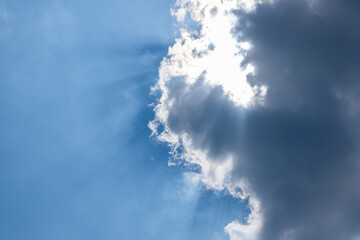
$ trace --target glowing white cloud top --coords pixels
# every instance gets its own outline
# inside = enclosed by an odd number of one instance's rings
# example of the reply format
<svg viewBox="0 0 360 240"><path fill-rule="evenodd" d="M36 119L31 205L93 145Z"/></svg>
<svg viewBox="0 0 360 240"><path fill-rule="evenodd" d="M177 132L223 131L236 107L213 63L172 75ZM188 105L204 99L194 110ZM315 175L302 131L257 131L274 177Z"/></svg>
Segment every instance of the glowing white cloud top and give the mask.
<svg viewBox="0 0 360 240"><path fill-rule="evenodd" d="M256 99L259 100L266 95L266 86L260 86L251 87L246 80L246 75L254 73L254 68L250 64L244 69L239 67L244 58L245 51L250 48L250 44L247 42L238 43L231 32L235 24L235 17L231 11L244 5L248 10L252 10L256 1L239 1L229 0L221 1L177 0L178 9L171 11L177 17L178 21L183 22L188 14L194 22L198 23L201 27L199 32L181 29L181 38L177 39L175 44L169 50L169 58L163 61L160 72L165 74L160 76L159 85L163 81L167 82L169 77L186 76L187 84L193 84L204 73L206 76L205 81L211 85L219 85L235 104L247 107Z"/></svg>
<svg viewBox="0 0 360 240"><path fill-rule="evenodd" d="M249 216L245 225L236 220L224 228L232 240L254 240L262 226L260 203L245 182L235 182L229 177L233 167L233 159L231 155L223 159L213 159L204 149L193 147L191 136L185 132L176 134L169 126L168 121L169 116L177 105L181 104L181 99L191 87L200 79L207 85L213 87L221 87L224 93L235 106L248 108L256 104L261 104L266 94L266 86L251 86L247 81L247 76L254 73L254 67L249 64L244 67L240 67L246 53L252 46L247 42L238 42L232 33L236 19L232 10L241 8L251 12L259 1L233 0L178 0L172 13L183 27L180 31L180 36L176 41L174 45L169 48L168 57L162 61L159 71L159 81L153 90L160 90L162 94L155 107L155 119L148 124L156 137L161 141L168 143L172 150L173 161L169 161L169 165L176 164L176 160L183 160L188 163L200 166L201 170L199 177L208 188L219 190L227 189L235 197L243 199L250 197L249 204L252 212ZM186 84L186 88L181 90L180 96L171 96L174 89L170 89L171 83L181 77ZM187 20L200 26L198 31L186 29ZM159 126L163 127L162 132L158 130ZM235 189L242 189L241 193Z"/></svg>

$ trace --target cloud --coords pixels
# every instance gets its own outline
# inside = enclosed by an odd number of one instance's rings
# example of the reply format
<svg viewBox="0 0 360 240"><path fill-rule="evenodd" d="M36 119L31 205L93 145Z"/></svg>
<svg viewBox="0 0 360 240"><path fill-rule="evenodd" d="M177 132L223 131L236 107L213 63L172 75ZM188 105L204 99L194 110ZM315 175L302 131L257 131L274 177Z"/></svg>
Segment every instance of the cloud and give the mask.
<svg viewBox="0 0 360 240"><path fill-rule="evenodd" d="M200 177L207 187L219 190L226 188L234 197L249 198L249 207L252 211L245 225L235 220L224 228L232 240L319 239L355 239L360 233L360 191L357 186L360 181L359 142L359 130L360 110L358 106L360 87L360 48L358 44L360 40L360 3L350 0L313 1L299 0L257 1L207 1L185 0L177 2L178 10L173 13L180 20L186 22L189 17L196 22L200 30L182 29L180 37L169 50L168 57L163 60L159 71L160 79L155 89L160 90L161 96L155 107L155 119L149 125L159 140L168 143L171 148L172 159L170 163L181 161L201 168Z"/></svg>

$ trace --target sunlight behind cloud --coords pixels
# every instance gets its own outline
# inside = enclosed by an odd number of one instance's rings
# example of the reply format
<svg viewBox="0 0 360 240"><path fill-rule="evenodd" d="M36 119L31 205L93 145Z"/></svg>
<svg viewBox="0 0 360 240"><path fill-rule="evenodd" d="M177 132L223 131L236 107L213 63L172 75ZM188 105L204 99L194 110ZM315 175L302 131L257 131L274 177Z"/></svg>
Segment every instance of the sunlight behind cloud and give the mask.
<svg viewBox="0 0 360 240"><path fill-rule="evenodd" d="M169 165L181 164L195 170L205 187L217 191L227 191L235 198L246 200L248 217L245 221L240 218L228 220L224 230L232 240L305 239L310 235L314 239L352 239L358 232L352 230L354 216L350 211L344 215L347 219L325 220L311 218L320 216L329 217L327 208L333 209L335 216L356 206L356 200L350 200L351 206L334 210L335 202L346 203L357 191L351 188L341 191L347 197L322 204L333 192L325 182L332 184L334 174L338 168L343 168L339 173L339 183L350 186L347 171L353 171L350 167L350 155L357 155L352 152L354 138L348 128L358 116L353 107L358 99L354 93L358 90L356 63L360 60L355 56L358 49L354 44L360 36L349 26L358 19L356 14L344 14L344 12L359 6L356 1L333 0L329 7L325 2L305 0L288 1L258 0L178 0L172 12L178 21L180 35L169 49L167 57L163 59L159 71L159 80L154 89L162 94L154 105L155 119L148 124L157 140L167 143L171 149ZM303 185L304 180L323 186L326 194L318 195L318 188L309 184ZM318 225L326 229L330 223L333 232L317 231ZM350 229L348 237L338 234L340 229ZM333 51L333 42L341 42L337 51ZM343 87L343 94L333 94L338 87ZM308 204L313 200L311 195L315 195L315 206ZM299 218L312 220L308 222L299 222ZM355 170L353 178L358 181L358 174ZM313 167L320 169L320 178ZM323 168L322 164L329 164L330 168ZM354 41L344 37L347 33ZM267 85L271 91L267 95ZM351 106L346 107L344 100ZM354 116L347 119L349 113Z"/></svg>
<svg viewBox="0 0 360 240"><path fill-rule="evenodd" d="M192 84L197 81L200 77L204 77L206 83L215 86L221 86L230 99L238 106L248 107L251 103L261 101L266 93L266 86L256 86L252 87L247 81L247 74L254 74L254 68L249 65L244 68L240 67L246 53L250 46L249 42L238 43L231 31L235 25L235 17L232 12L237 7L244 4L246 1L205 1L185 0L183 1L177 1L177 9L172 10L173 15L176 16L178 21L183 22L188 14L193 21L201 25L200 31L181 29L181 36L169 50L169 58L163 61L160 72L166 69L166 73L173 77L176 76L186 76L187 83ZM162 75L160 81L168 81L167 76ZM251 5L247 2L249 10Z"/></svg>
<svg viewBox="0 0 360 240"><path fill-rule="evenodd" d="M155 107L155 119L149 123L149 127L158 140L165 142L171 147L169 166L176 165L177 161L200 166L199 180L203 182L207 188L219 191L227 189L232 196L241 199L247 199L251 195L248 208L252 211L245 224L235 220L226 226L225 230L233 240L239 239L246 240L251 240L255 238L262 225L262 216L259 202L245 181L235 182L231 179L231 173L234 167L234 159L231 155L214 158L201 148L194 146L192 136L184 132L175 132L169 125L171 115L179 111L180 106L186 105L184 100L188 98L187 94L193 90L200 82L210 89L221 88L225 96L235 107L250 108L263 102L267 91L266 86L252 85L247 81L248 75L255 75L255 68L250 64L242 63L248 51L252 46L249 42L239 42L232 33L236 23L235 9L241 9L245 11L253 11L258 1L232 0L177 0L175 9L170 10L172 14L182 26L179 37L173 46L169 47L168 57L163 59L159 71L159 80L153 90L160 90L162 94ZM199 26L199 29L191 29L192 25ZM195 23L188 25L189 21ZM241 193L237 189L241 189Z"/></svg>

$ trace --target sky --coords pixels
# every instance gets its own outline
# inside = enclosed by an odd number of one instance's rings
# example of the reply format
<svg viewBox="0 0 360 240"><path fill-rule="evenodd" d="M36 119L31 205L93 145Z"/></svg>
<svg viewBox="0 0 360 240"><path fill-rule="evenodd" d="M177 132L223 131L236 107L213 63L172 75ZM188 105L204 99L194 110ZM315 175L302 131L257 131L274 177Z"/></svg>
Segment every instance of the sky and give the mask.
<svg viewBox="0 0 360 240"><path fill-rule="evenodd" d="M0 155L0 238L9 240L32 239L197 239L201 238L212 239L226 238L223 228L229 222L247 213L240 201L225 193L220 194L204 189L199 181L180 167L168 167L169 149L152 137L148 124L154 117L153 111L149 104L155 102L156 96L150 94L150 88L156 83L161 59L166 56L168 46L173 43L176 35L176 27L170 12L173 1L160 0L148 1L143 0L131 1L114 0L98 1L0 1Z"/></svg>
<svg viewBox="0 0 360 240"><path fill-rule="evenodd" d="M133 0L88 0L14 1L0 0L0 239L13 240L83 239L234 240L360 240L360 109L360 46L360 3L356 0Z"/></svg>

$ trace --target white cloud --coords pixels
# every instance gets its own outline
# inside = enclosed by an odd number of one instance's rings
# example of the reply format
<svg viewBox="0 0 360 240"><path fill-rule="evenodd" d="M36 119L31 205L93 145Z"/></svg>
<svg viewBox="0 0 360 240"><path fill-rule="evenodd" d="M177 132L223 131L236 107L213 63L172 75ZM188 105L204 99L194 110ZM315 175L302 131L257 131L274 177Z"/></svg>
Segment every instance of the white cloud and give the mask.
<svg viewBox="0 0 360 240"><path fill-rule="evenodd" d="M235 25L236 18L233 14L234 9L240 8L250 11L254 10L257 1L231 0L220 1L216 0L201 1L197 0L178 0L172 14L182 23L184 28L180 30L181 35L169 49L167 58L162 61L159 71L160 78L153 90L160 90L162 94L155 107L155 119L148 124L154 135L161 141L168 143L171 148L172 160L169 161L169 165L174 165L178 160L201 167L200 180L209 188L217 190L227 189L235 197L244 199L250 197L249 206L252 211L245 225L235 220L227 225L225 230L233 240L251 240L256 239L257 233L261 229L262 219L260 204L245 181L234 181L231 177L234 160L231 154L215 158L209 154L207 148L195 146L193 135L185 131L179 132L173 130L169 121L170 116L190 103L185 99L199 81L203 81L204 87L211 89L221 88L226 97L235 107L246 108L262 103L266 94L266 86L255 85L251 86L247 80L247 75L254 74L254 67L248 64L241 68L247 50L252 46L249 42L238 42L231 32ZM193 21L200 25L200 31L190 30L183 22L189 15ZM199 94L193 101L198 101L197 105L203 105L202 101L209 96ZM235 189L242 188L241 194ZM158 130L159 126L163 127L162 131Z"/></svg>
<svg viewBox="0 0 360 240"><path fill-rule="evenodd" d="M168 57L163 60L159 72L160 78L153 90L159 90L161 95L154 107L156 119L148 124L156 138L170 145L172 157L169 166L180 162L201 168L199 178L208 188L218 190L226 189L235 197L249 200L250 215L245 223L235 219L224 228L232 240L325 239L357 239L359 221L358 214L352 210L358 208L360 192L353 183L359 181L358 149L359 143L359 118L356 93L360 90L359 79L358 31L351 27L358 19L359 2L354 1L331 0L329 5L322 1L310 6L308 0L289 1L285 0L270 1L255 9L262 1L179 0L172 14L181 22L181 35L169 49Z"/></svg>

